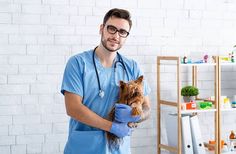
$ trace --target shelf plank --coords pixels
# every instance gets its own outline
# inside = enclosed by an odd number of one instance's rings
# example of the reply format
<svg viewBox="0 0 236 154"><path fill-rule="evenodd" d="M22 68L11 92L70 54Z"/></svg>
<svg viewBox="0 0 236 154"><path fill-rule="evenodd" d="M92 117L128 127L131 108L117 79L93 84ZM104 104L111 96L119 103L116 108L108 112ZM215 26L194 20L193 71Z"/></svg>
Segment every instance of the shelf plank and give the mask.
<svg viewBox="0 0 236 154"><path fill-rule="evenodd" d="M162 60L166 60L164 61L169 60L178 60L180 58L177 56L158 56L158 59Z"/></svg>
<svg viewBox="0 0 236 154"><path fill-rule="evenodd" d="M196 113L207 112L215 112L218 110L214 109L207 109L205 110L183 110L182 109L181 114Z"/></svg>
<svg viewBox="0 0 236 154"><path fill-rule="evenodd" d="M236 111L236 108L222 108L220 109L222 112L227 111Z"/></svg>
<svg viewBox="0 0 236 154"><path fill-rule="evenodd" d="M162 144L159 144L159 147L166 150L177 153L178 151L179 150L175 147L170 146Z"/></svg>
<svg viewBox="0 0 236 154"><path fill-rule="evenodd" d="M224 62L219 65L221 65L225 66L226 65L230 65L228 66L232 65L236 65L236 63L230 63Z"/></svg>
<svg viewBox="0 0 236 154"><path fill-rule="evenodd" d="M215 63L190 63L186 64L179 64L182 66L214 66L217 64Z"/></svg>
<svg viewBox="0 0 236 154"><path fill-rule="evenodd" d="M176 104L178 103L169 101L161 100L160 99L160 104L172 106L176 106L175 107L178 105Z"/></svg>

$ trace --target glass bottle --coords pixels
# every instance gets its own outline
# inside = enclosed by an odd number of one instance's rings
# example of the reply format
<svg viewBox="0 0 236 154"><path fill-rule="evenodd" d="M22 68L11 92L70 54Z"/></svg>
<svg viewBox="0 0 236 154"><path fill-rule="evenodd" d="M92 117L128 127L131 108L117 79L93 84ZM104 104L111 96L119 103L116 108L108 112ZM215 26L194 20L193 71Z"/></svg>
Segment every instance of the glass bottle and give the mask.
<svg viewBox="0 0 236 154"><path fill-rule="evenodd" d="M235 134L233 130L232 129L229 137L229 139L236 139L236 138Z"/></svg>

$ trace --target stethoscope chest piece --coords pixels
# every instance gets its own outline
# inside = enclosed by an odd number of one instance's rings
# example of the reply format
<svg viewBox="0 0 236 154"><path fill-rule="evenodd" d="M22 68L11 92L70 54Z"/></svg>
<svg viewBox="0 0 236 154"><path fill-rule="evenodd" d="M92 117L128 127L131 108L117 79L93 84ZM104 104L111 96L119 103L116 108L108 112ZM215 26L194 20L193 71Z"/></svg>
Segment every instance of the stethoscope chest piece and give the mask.
<svg viewBox="0 0 236 154"><path fill-rule="evenodd" d="M103 98L105 94L103 90L99 90L99 95L102 99Z"/></svg>

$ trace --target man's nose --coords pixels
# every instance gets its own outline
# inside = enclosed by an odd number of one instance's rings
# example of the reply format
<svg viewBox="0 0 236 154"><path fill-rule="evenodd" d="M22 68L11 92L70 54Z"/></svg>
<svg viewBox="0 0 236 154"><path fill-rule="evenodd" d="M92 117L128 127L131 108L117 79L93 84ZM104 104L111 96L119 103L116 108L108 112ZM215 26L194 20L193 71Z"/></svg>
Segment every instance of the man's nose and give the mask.
<svg viewBox="0 0 236 154"><path fill-rule="evenodd" d="M119 38L120 36L119 35L119 31L116 31L115 35L114 33L115 38Z"/></svg>

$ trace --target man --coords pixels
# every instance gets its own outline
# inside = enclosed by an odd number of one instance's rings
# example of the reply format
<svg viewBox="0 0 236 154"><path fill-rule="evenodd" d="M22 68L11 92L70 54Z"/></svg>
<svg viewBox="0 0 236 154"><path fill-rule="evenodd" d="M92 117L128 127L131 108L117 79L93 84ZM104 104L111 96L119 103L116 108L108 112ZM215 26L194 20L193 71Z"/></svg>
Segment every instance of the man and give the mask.
<svg viewBox="0 0 236 154"><path fill-rule="evenodd" d="M126 105L116 104L115 115L115 121L108 121L106 118L109 112L118 100L119 88L119 80L127 81L136 79L143 74L135 61L126 58L117 52L124 44L131 28L132 24L129 12L125 10L115 8L107 12L104 18L103 22L100 26L101 43L94 49L76 55L70 58L66 66L63 79L61 91L64 95L67 114L71 117L69 125L69 133L68 140L65 147L64 154L105 154L109 153L116 154L130 154L130 133L131 129L127 125L128 122L139 122L145 120L149 116L150 110L150 104L148 94L150 91L148 85L144 81L144 89L145 101L143 107L143 115L134 117L131 116L131 108ZM122 137L124 141L118 149L111 151L107 149L106 131L110 132L119 137Z"/></svg>

